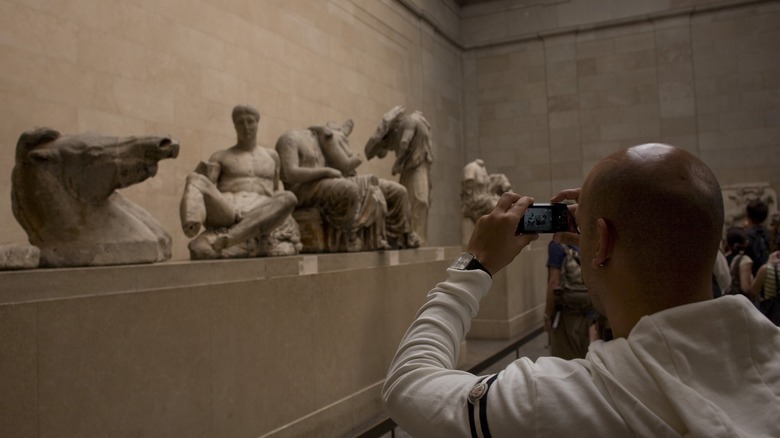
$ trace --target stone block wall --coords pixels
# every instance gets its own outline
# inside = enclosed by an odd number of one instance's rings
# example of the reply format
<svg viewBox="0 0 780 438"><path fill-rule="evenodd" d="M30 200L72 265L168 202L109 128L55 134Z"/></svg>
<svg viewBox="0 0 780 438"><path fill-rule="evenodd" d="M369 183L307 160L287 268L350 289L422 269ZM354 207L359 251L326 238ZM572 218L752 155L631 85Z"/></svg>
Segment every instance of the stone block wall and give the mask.
<svg viewBox="0 0 780 438"><path fill-rule="evenodd" d="M462 36L470 43L464 60L466 140L468 159L483 157L490 172L506 173L516 191L543 199L563 188L578 186L594 163L615 150L643 142L665 142L688 149L712 167L723 186L743 182L767 181L773 187L780 187L780 98L780 1L687 2L601 2L578 0L567 2L500 1L463 9ZM518 19L504 26L497 23L517 14L537 15L531 27Z"/></svg>
<svg viewBox="0 0 780 438"><path fill-rule="evenodd" d="M203 0L196 5L182 0L54 1L0 0L0 135L1 139L0 194L9 199L13 152L20 133L35 126L51 126L66 134L90 130L113 134L171 134L183 144L179 159L161 162L158 176L123 192L157 218L174 238L173 260L187 259L186 238L180 230L178 205L185 177L199 161L235 142L229 110L237 103L253 104L261 111L259 142L270 148L283 131L329 121L356 120L351 145L360 151L384 111L399 103L423 111L432 125L434 158L429 245L456 244L460 236L459 190L462 166L475 158L483 158L490 172L507 174L515 190L543 199L560 188L578 185L593 163L616 149L641 142L664 141L688 148L714 168L723 185L762 180L777 188L780 77L780 4L771 0L667 0L661 1L501 0L458 7L453 0L347 0L268 2ZM0 242L23 242L27 237L12 216L10 201L0 202ZM390 178L391 159L365 162L359 171Z"/></svg>

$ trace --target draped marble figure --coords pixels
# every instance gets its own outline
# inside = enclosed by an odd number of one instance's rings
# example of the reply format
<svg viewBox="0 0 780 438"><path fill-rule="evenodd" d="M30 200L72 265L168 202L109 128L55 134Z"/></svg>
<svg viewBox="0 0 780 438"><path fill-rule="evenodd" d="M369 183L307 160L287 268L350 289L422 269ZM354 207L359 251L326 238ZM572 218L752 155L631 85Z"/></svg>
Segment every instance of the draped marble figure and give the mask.
<svg viewBox="0 0 780 438"><path fill-rule="evenodd" d="M427 226L428 214L431 204L430 193L432 187L430 173L433 158L430 139L431 126L419 110L408 114L403 106L396 106L384 114L372 137L366 142L365 151L368 160L374 157L384 158L390 150L395 152L395 161L392 168L392 175L400 174L400 183L407 189L410 204L412 227L422 244L427 240Z"/></svg>
<svg viewBox="0 0 780 438"><path fill-rule="evenodd" d="M281 160L281 177L287 188L296 195L298 203L295 215L302 229L302 237L304 241L304 252L328 252L374 250L417 247L420 242L411 228L408 195L405 188L400 184L378 178L373 175L358 175L356 170L363 160L350 149L348 138L355 124L349 120L341 125L330 122L324 125L311 127L307 129L286 131L277 141L276 148ZM311 239L303 238L307 234L315 234ZM312 228L317 230L313 233L308 233Z"/></svg>

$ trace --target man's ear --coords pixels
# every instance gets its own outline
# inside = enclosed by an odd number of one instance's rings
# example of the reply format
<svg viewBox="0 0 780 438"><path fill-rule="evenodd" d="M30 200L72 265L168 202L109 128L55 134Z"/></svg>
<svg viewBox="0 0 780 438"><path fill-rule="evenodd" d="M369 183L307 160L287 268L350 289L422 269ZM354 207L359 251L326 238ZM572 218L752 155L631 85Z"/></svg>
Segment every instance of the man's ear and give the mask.
<svg viewBox="0 0 780 438"><path fill-rule="evenodd" d="M594 268L602 267L606 265L611 255L613 249L615 238L615 231L604 218L598 218L596 222L596 232L597 234L596 249L592 262Z"/></svg>
<svg viewBox="0 0 780 438"><path fill-rule="evenodd" d="M343 125L341 128L341 130L346 138L347 137L351 134L354 126L354 123L352 119L348 119Z"/></svg>

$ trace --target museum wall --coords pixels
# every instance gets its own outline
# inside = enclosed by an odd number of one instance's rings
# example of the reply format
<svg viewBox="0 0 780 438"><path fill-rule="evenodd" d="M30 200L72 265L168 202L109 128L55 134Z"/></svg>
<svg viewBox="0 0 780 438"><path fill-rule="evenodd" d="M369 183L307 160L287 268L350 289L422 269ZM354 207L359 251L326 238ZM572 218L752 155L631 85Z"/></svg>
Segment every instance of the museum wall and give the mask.
<svg viewBox="0 0 780 438"><path fill-rule="evenodd" d="M0 242L26 242L27 237L11 213L10 178L16 142L22 132L38 126L48 126L67 134L90 130L111 135L170 134L182 144L178 159L161 161L157 176L120 192L157 218L174 239L173 260L187 259L186 238L181 230L178 209L186 175L214 152L236 143L230 114L232 107L240 103L256 106L261 114L258 143L271 149L282 132L331 121L355 120L350 145L360 153L384 112L399 104L423 111L433 128L433 204L430 213L429 245L459 243L459 204L459 179L463 164L461 51L413 11L419 10L455 35L459 34L456 5L450 0L413 0L408 8L395 0L251 1L120 0L108 2L100 0L0 0L0 129L2 165L0 171ZM364 163L358 171L390 178L391 157Z"/></svg>
<svg viewBox="0 0 780 438"><path fill-rule="evenodd" d="M780 2L774 1L503 1L463 8L462 35L465 42L464 74L467 159L483 158L489 171L506 173L516 191L543 199L562 188L578 186L594 163L617 149L644 142L662 141L686 148L710 164L723 186L737 183L766 181L774 188L780 187L780 25Z"/></svg>

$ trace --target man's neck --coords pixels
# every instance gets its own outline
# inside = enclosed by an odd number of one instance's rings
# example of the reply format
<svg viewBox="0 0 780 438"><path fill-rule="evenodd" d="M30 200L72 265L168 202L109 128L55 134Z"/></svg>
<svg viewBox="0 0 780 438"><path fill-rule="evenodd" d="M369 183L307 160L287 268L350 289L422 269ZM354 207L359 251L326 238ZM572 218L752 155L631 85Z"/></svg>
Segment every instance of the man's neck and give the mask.
<svg viewBox="0 0 780 438"><path fill-rule="evenodd" d="M653 284L647 281L637 281L638 276L629 276L634 278L630 281L624 281L613 289L621 292L610 297L608 301L604 302L605 310L615 337L627 337L642 317L683 305L712 299L711 282L710 274L701 278L696 278L688 276L681 276L675 280ZM670 294L669 291L678 291Z"/></svg>

